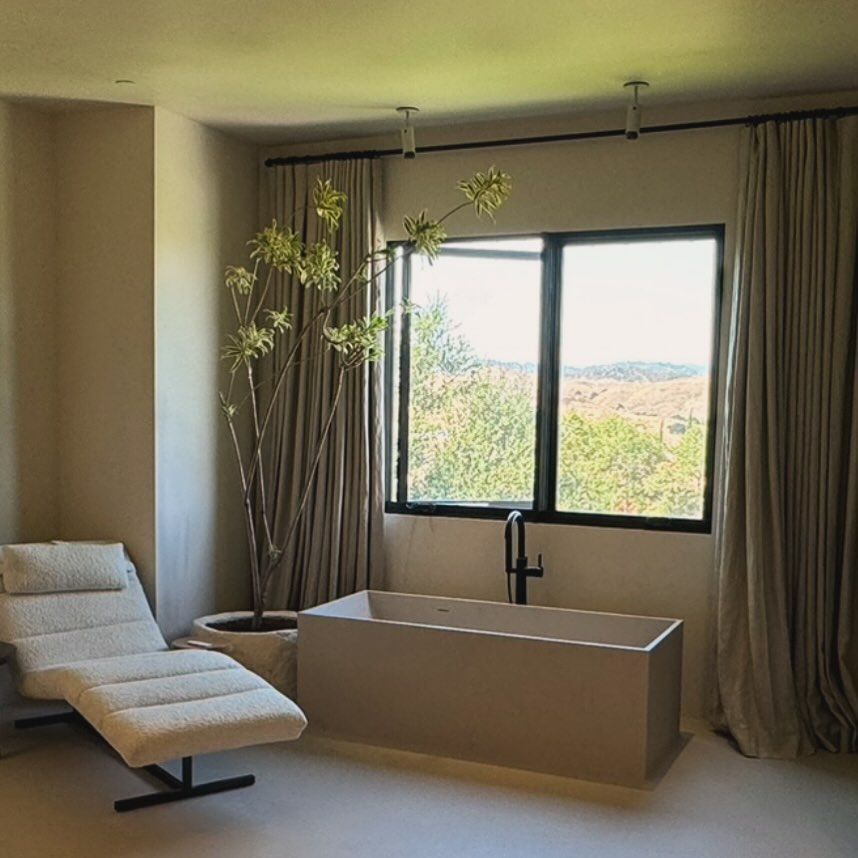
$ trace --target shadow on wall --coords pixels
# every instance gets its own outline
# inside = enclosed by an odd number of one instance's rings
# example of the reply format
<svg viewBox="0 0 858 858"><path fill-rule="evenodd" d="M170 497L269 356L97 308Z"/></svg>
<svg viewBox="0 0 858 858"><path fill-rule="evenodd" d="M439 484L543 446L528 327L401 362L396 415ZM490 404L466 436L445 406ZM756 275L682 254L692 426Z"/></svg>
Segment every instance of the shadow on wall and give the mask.
<svg viewBox="0 0 858 858"><path fill-rule="evenodd" d="M0 103L0 542L51 538L57 531L57 503L53 478L56 462L55 435L56 412L55 407L54 251L55 226L54 205L54 168L51 147L51 118L21 106Z"/></svg>
<svg viewBox="0 0 858 858"><path fill-rule="evenodd" d="M217 505L216 522L217 532L222 535L215 545L215 604L219 610L240 610L250 608L252 601L246 538L243 527L240 489L232 445L223 418L217 405L213 403L216 437L217 480L216 485ZM217 210L218 247L222 248L219 268L215 273L215 287L221 287L224 269L229 265L244 265L248 247L243 243L249 239L256 226L255 221L247 222L250 229L245 237L238 236L230 199L225 199ZM221 288L218 350L225 339L226 333L234 328L235 322L232 305L227 299L227 289ZM218 360L214 369L215 375L214 386L219 391L226 379L224 362ZM250 436L249 412L246 421L244 439ZM258 200L253 201L258 208Z"/></svg>
<svg viewBox="0 0 858 858"><path fill-rule="evenodd" d="M241 496L229 438L219 409L218 392L226 382L220 350L235 321L223 275L226 265L245 262L246 244L256 230L257 196L255 149L165 110L156 109L156 297L157 619L168 638L187 633L194 618L218 611L244 609L249 603L247 560L241 512Z"/></svg>

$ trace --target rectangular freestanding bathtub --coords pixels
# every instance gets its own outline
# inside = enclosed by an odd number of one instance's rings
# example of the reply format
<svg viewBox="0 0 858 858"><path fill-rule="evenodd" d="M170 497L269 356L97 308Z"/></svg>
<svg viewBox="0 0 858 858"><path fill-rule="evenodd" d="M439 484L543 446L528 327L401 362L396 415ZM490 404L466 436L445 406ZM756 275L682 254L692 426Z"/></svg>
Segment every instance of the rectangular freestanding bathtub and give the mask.
<svg viewBox="0 0 858 858"><path fill-rule="evenodd" d="M313 733L391 747L606 782L643 786L667 765L679 747L682 623L677 620L371 591L365 591L299 613L299 699Z"/></svg>

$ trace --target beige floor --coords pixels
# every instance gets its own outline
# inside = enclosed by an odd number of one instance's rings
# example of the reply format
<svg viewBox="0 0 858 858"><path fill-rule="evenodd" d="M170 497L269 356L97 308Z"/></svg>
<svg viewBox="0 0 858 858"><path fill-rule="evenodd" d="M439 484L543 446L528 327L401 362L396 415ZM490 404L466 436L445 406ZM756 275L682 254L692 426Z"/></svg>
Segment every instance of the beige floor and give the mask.
<svg viewBox="0 0 858 858"><path fill-rule="evenodd" d="M294 858L469 856L683 856L810 858L858 855L858 758L821 755L794 764L746 760L713 735L697 733L655 791L643 792L308 738L294 744L233 752L201 761L199 771L215 776L251 770L259 777L255 788L119 816L111 810L112 799L148 790L148 784L120 764L92 736L64 725L14 734L0 732L0 857L5 858L63 858L111 856Z"/></svg>

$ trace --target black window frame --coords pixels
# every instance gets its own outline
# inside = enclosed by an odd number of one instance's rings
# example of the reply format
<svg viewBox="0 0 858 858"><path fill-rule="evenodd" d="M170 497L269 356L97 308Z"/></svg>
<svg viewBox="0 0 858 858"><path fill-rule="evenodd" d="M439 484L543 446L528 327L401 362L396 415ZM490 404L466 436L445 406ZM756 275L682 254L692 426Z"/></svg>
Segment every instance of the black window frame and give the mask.
<svg viewBox="0 0 858 858"><path fill-rule="evenodd" d="M706 534L711 533L720 366L721 320L724 268L725 224L711 224L460 237L447 240L460 245L471 241L542 238L543 243L537 395L533 506L521 508L502 503L478 506L439 502L407 501L410 364L410 323L407 315L402 320L399 349L400 377L398 415L393 414L393 369L394 333L390 328L386 334L385 363L385 513L397 514L497 520L505 518L512 509L520 509L528 522ZM560 511L556 508L559 425L561 311L564 246L576 243L610 243L709 237L716 242L715 280L713 288L709 403L702 517L694 519ZM385 288L388 307L395 301L396 265L388 267ZM398 446L395 455L397 497L392 499L393 425L395 419L398 425ZM402 299L410 298L410 263L402 260ZM502 258L509 253L486 251L487 257ZM405 242L390 242L389 247L401 247Z"/></svg>

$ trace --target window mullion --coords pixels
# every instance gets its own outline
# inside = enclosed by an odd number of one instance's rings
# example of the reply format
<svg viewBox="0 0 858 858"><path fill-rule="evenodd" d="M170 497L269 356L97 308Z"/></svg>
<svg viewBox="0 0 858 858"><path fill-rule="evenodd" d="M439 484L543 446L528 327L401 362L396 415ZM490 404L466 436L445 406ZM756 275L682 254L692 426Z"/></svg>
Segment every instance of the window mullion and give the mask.
<svg viewBox="0 0 858 858"><path fill-rule="evenodd" d="M394 363L399 360L400 355L394 355L394 325L390 324L386 330L384 336L384 360L383 365L384 389L384 444L385 466L384 470L385 500L395 500L392 489L393 473L393 433L392 429L394 416L393 411L394 387ZM397 303L395 287L396 264L390 263L385 274L384 297L384 312L390 312Z"/></svg>
<svg viewBox="0 0 858 858"><path fill-rule="evenodd" d="M540 511L554 511L556 504L557 462L557 435L560 383L560 347L562 242L558 236L545 235L542 262L540 354L537 401L537 431L535 465L535 510Z"/></svg>
<svg viewBox="0 0 858 858"><path fill-rule="evenodd" d="M409 415L411 376L410 346L411 342L411 313L403 313L401 324L399 364L400 368L400 386L398 426L397 475L397 502L405 504L408 500L408 458L409 436ZM401 262L402 278L402 290L401 299L406 306L410 300L411 288L411 276L413 253L405 251Z"/></svg>

